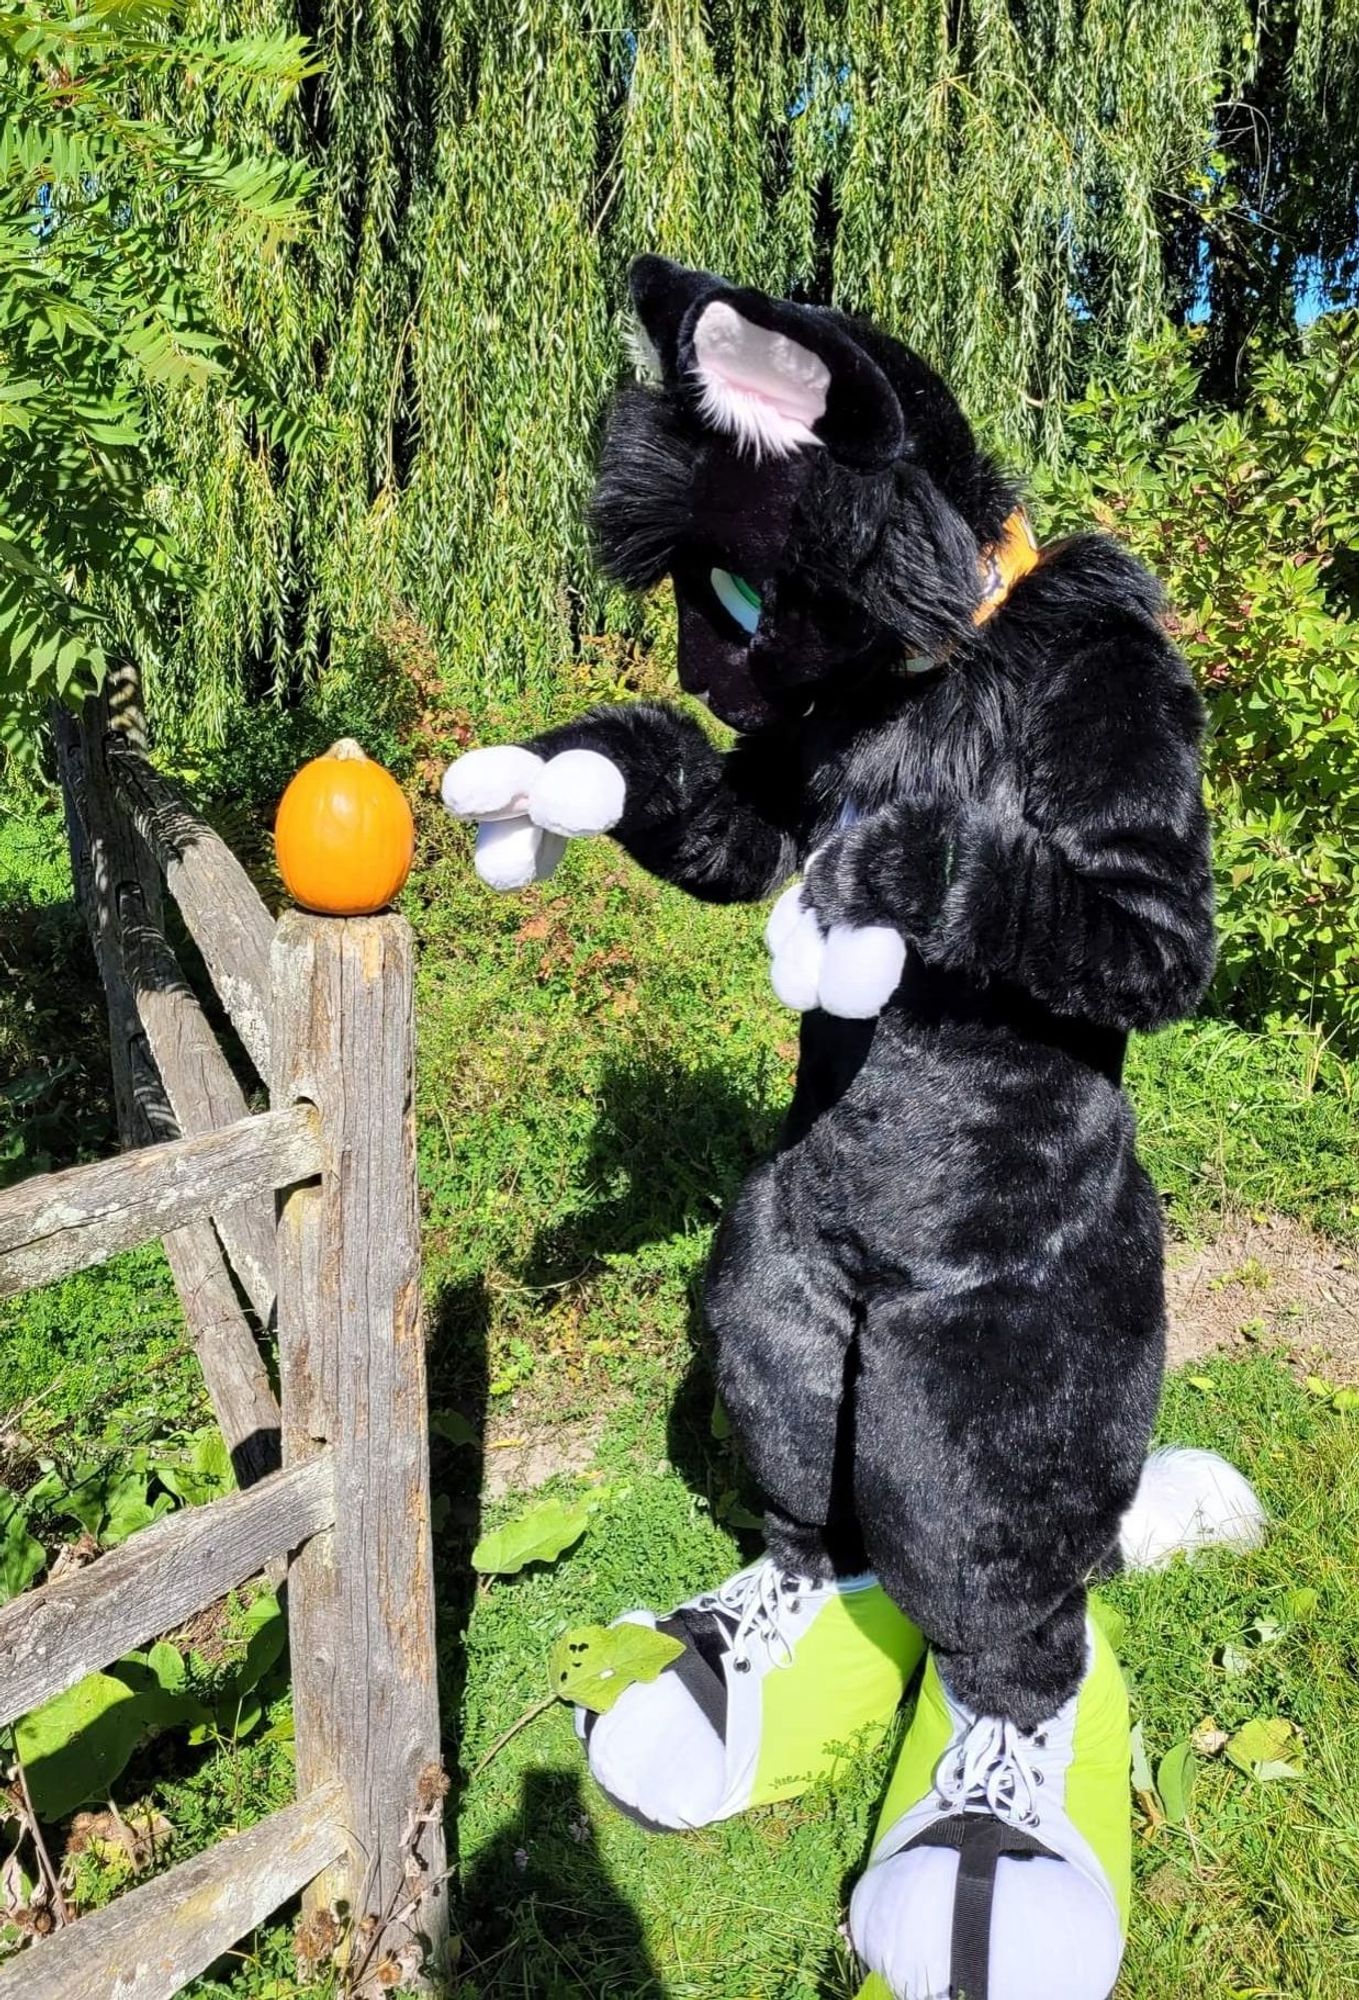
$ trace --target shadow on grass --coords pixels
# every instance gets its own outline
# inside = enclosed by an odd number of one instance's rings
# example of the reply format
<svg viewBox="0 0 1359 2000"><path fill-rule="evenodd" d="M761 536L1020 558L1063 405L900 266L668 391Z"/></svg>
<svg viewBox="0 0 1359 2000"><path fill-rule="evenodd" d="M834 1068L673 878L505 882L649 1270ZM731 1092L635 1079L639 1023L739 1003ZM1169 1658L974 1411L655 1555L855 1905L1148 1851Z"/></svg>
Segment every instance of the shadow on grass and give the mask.
<svg viewBox="0 0 1359 2000"><path fill-rule="evenodd" d="M664 2000L665 1987L649 1952L639 1916L619 1890L596 1849L579 1773L534 1769L523 1773L519 1806L466 1872L458 1899L463 1941L462 1971L485 1997L530 1995L547 2000Z"/></svg>
<svg viewBox="0 0 1359 2000"><path fill-rule="evenodd" d="M754 1101L718 1066L692 1071L666 1069L643 1063L619 1063L608 1068L601 1079L596 1120L580 1178L592 1192L587 1205L537 1235L521 1273L528 1284L545 1286L585 1275L609 1257L701 1231L715 1223L734 1197L747 1172L772 1146L779 1116L763 1093Z"/></svg>
<svg viewBox="0 0 1359 2000"><path fill-rule="evenodd" d="M770 1091L741 1089L727 1070L714 1066L688 1072L635 1062L614 1064L602 1075L595 1126L580 1178L594 1195L587 1205L537 1235L521 1270L526 1284L544 1287L577 1281L602 1268L608 1258L696 1236L717 1223L754 1165L771 1151L781 1115ZM714 1388L701 1308L701 1267L692 1281L685 1329L690 1354L672 1402L667 1428L669 1458L691 1489L705 1497L721 1519L723 1507L759 1505L747 1496L736 1447L714 1433Z"/></svg>

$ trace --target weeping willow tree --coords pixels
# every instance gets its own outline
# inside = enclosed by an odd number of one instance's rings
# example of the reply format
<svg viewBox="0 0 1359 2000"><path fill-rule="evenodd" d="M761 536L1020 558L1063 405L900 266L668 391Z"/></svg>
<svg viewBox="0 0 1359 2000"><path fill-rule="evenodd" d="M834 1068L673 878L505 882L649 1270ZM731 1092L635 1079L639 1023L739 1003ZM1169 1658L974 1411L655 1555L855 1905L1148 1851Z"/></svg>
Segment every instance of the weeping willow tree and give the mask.
<svg viewBox="0 0 1359 2000"><path fill-rule="evenodd" d="M619 312L627 259L643 247L877 316L941 364L991 437L1014 454L1060 450L1062 399L1090 372L1125 379L1166 313L1184 313L1262 213L1262 172L1220 150L1248 123L1252 87L1268 73L1272 148L1332 169L1326 226L1308 237L1305 193L1294 206L1287 257L1341 279L1354 233L1355 185L1335 163L1359 158L1359 3L1345 0L890 0L594 0L573 9L531 0L226 0L212 20L241 32L301 27L324 64L273 135L321 174L314 230L284 265L235 264L210 241L195 246L220 307L258 340L270 375L314 419L305 448L286 454L221 405L182 398L167 429L165 506L209 581L194 612L146 665L162 728L219 734L234 703L369 648L399 612L428 627L455 698L542 681L627 615L590 574L581 521L594 421L625 352Z"/></svg>

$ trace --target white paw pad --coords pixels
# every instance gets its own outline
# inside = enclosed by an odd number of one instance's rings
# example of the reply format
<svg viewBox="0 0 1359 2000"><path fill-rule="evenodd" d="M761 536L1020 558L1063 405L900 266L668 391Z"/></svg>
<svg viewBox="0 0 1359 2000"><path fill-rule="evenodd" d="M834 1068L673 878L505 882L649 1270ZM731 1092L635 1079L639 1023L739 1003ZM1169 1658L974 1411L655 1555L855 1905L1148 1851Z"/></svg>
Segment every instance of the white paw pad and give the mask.
<svg viewBox="0 0 1359 2000"><path fill-rule="evenodd" d="M533 783L529 796L529 813L536 824L549 831L568 836L594 835L610 830L622 816L626 790L623 774L610 759L590 749L571 749L548 760Z"/></svg>
<svg viewBox="0 0 1359 2000"><path fill-rule="evenodd" d="M543 759L519 745L498 745L475 749L463 755L446 769L440 790L445 808L453 817L481 821L501 820L526 814L530 792L545 767Z"/></svg>
<svg viewBox="0 0 1359 2000"><path fill-rule="evenodd" d="M827 1012L840 1018L865 1019L878 1016L899 984L905 964L906 946L901 934L887 926L876 925L863 927L833 926L826 937L818 991L819 1004Z"/></svg>
<svg viewBox="0 0 1359 2000"><path fill-rule="evenodd" d="M526 815L483 821L477 827L474 866L480 879L494 889L508 891L522 888L551 874L565 849L565 840L536 826Z"/></svg>
<svg viewBox="0 0 1359 2000"><path fill-rule="evenodd" d="M563 854L567 837L607 832L622 815L626 789L623 774L611 760L586 748L566 751L546 760L519 744L478 748L457 759L445 772L440 791L445 808L452 816L477 823L475 866L478 876L491 888L514 891L549 876Z"/></svg>
<svg viewBox="0 0 1359 2000"><path fill-rule="evenodd" d="M824 933L813 911L803 903L800 886L784 891L771 912L764 937L771 956L770 977L775 993L784 1004L802 1013L817 1007L838 1018L869 1019L880 1013L899 983L905 963L905 940L890 926L834 926Z"/></svg>

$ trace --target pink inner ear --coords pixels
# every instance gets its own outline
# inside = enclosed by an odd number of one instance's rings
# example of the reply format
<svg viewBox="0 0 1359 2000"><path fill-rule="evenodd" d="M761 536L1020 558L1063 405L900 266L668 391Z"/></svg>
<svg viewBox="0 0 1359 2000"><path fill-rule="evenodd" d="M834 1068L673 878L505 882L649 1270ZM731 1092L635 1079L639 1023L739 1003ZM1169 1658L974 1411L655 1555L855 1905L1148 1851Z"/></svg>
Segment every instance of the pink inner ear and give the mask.
<svg viewBox="0 0 1359 2000"><path fill-rule="evenodd" d="M757 457L765 453L783 457L801 445L820 443L811 427L825 412L831 370L816 353L785 335L773 332L745 319L728 303L716 300L701 313L694 332L695 371L702 390L702 413L713 426L731 433Z"/></svg>

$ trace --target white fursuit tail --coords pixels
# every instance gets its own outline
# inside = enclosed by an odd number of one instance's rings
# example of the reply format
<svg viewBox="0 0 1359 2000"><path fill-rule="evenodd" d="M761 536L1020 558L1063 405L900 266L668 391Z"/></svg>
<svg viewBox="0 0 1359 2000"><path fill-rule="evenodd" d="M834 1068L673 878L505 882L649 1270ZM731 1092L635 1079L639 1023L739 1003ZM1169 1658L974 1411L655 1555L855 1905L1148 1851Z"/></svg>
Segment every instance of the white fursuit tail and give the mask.
<svg viewBox="0 0 1359 2000"><path fill-rule="evenodd" d="M1151 1570L1167 1564L1177 1552L1191 1556L1208 1547L1222 1546L1253 1550L1263 1542L1267 1522L1263 1506L1248 1481L1229 1461L1209 1450L1186 1447L1163 1447L1148 1455L1136 1495L1122 1522L1118 1544L1126 1567Z"/></svg>

